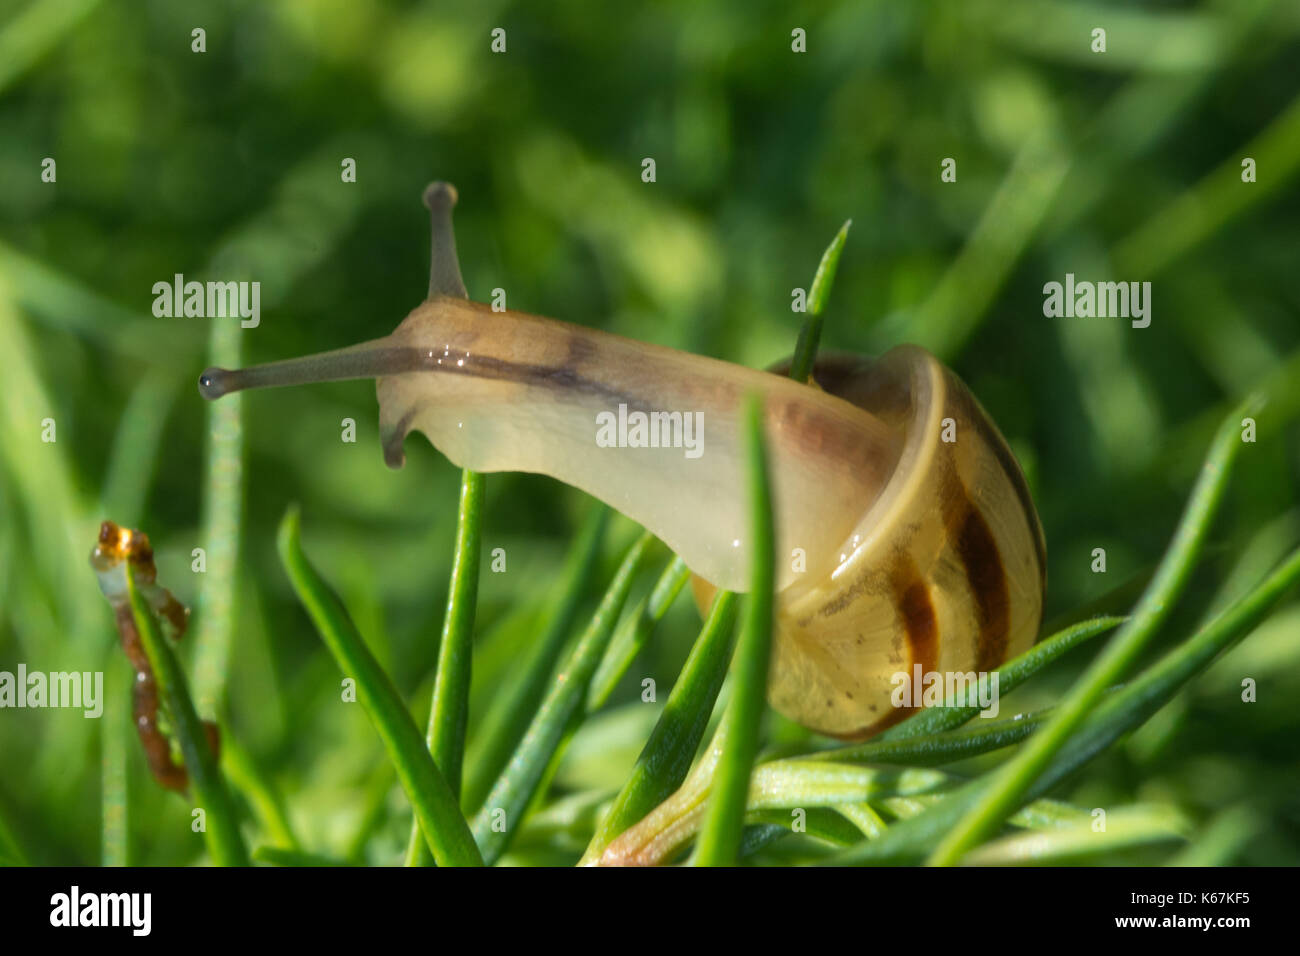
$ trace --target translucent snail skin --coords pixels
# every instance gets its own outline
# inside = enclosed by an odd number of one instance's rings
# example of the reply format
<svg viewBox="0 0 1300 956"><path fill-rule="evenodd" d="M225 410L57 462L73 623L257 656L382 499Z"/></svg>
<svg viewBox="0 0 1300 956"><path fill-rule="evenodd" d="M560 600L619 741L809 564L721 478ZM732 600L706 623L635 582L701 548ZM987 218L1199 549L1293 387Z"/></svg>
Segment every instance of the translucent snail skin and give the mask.
<svg viewBox="0 0 1300 956"><path fill-rule="evenodd" d="M778 613L768 698L777 710L818 732L851 739L867 737L912 712L891 705L896 673L989 671L1033 644L1040 624L1046 565L1042 529L1021 472L999 431L963 383L925 349L900 345L877 359L823 355L814 367L812 384L521 312L495 310L466 299L450 220L457 193L448 183L433 183L423 194L432 218L433 250L428 297L388 336L340 350L238 370L208 368L198 380L201 394L210 400L241 389L376 377L385 460L401 468L405 436L419 430L455 465L483 472L517 471L547 474L608 503L661 538L694 572L696 597L703 605L717 588L744 591L748 580L748 517L738 423L741 400L748 391L762 392L771 463L778 551ZM613 415L689 414L701 428L694 458L678 447L636 447L597 439Z"/></svg>

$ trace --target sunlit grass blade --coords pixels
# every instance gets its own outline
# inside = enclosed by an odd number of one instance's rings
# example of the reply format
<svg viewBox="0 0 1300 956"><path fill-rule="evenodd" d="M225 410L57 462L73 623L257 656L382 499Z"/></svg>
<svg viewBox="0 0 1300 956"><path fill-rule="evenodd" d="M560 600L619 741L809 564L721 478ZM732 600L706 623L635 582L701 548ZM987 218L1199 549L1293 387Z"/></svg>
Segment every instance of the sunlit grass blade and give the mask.
<svg viewBox="0 0 1300 956"><path fill-rule="evenodd" d="M799 334L789 374L795 381L806 382L810 376L819 344L822 326L822 314L833 284L838 264L852 221L847 219L824 253L820 261L807 298L807 318Z"/></svg>
<svg viewBox="0 0 1300 956"><path fill-rule="evenodd" d="M690 571L680 558L674 558L664 570L649 594L640 601L632 615L616 632L591 684L586 707L587 711L595 711L605 704L628 669L644 647L656 626L674 602L690 577Z"/></svg>
<svg viewBox="0 0 1300 956"><path fill-rule="evenodd" d="M835 810L853 825L861 834L869 839L874 839L878 837L884 832L888 825L878 812L866 801L858 803L847 803L836 806Z"/></svg>
<svg viewBox="0 0 1300 956"><path fill-rule="evenodd" d="M849 846L859 841L863 835L851 821L832 809L813 807L806 809L766 809L751 811L746 814L746 828L756 825L767 825L778 826L789 832L807 836L839 846ZM742 843L740 854L742 858L761 847L748 848ZM777 837L787 835L778 833Z"/></svg>
<svg viewBox="0 0 1300 956"><path fill-rule="evenodd" d="M641 535L629 550L591 620L562 669L556 676L508 765L489 793L472 826L474 835L488 863L498 859L521 824L522 818L573 718L585 701L591 679L608 645L611 635L642 562L656 539L647 532Z"/></svg>
<svg viewBox="0 0 1300 956"><path fill-rule="evenodd" d="M762 720L764 716L773 627L775 553L771 491L760 398L748 396L742 416L749 472L751 585L742 628L733 660L734 692L725 717L726 734L703 826L692 862L701 866L732 865L737 859L750 778L758 750Z"/></svg>
<svg viewBox="0 0 1300 956"><path fill-rule="evenodd" d="M1137 846L1185 840L1190 828L1187 818L1169 807L1139 807L1119 807L1106 814L1104 829L1095 829L1091 820L1069 827L1019 832L981 846L964 858L962 864L978 866L1044 864L1071 862Z"/></svg>
<svg viewBox="0 0 1300 956"><path fill-rule="evenodd" d="M221 866L247 866L249 861L232 800L209 744L206 730L198 717L179 663L145 600L136 588L130 563L125 565L130 604L142 645L148 657L158 689L172 723L173 733L181 750L193 798L198 807L205 809L204 839L213 862Z"/></svg>
<svg viewBox="0 0 1300 956"><path fill-rule="evenodd" d="M482 858L452 792L432 758L420 732L392 684L356 630L341 602L310 564L301 548L299 511L295 508L288 509L279 529L278 542L281 559L300 600L344 675L355 680L357 698L371 719L382 740L417 817L434 858L440 866L482 864Z"/></svg>
<svg viewBox="0 0 1300 956"><path fill-rule="evenodd" d="M571 550L558 589L559 596L545 629L532 644L530 655L495 697L467 754L462 803L467 810L477 810L482 804L536 712L558 659L570 634L587 579L598 552L611 512L601 504L589 514Z"/></svg>
<svg viewBox="0 0 1300 956"><path fill-rule="evenodd" d="M1116 634L1062 702L1047 726L1027 742L1011 761L996 772L989 790L937 847L930 862L949 865L990 833L1023 802L1022 797L1094 706L1109 685L1122 678L1165 619L1185 585L1224 491L1233 461L1243 446L1240 421L1255 412L1261 399L1252 395L1228 416L1221 425L1165 557L1128 622Z"/></svg>
<svg viewBox="0 0 1300 956"><path fill-rule="evenodd" d="M427 733L428 745L453 794L459 802L470 691L473 629L476 611L481 543L482 504L484 491L484 477L466 469L462 475L456 539ZM413 822L406 859L408 865L427 865L433 861L419 832L418 822Z"/></svg>
<svg viewBox="0 0 1300 956"><path fill-rule="evenodd" d="M737 594L724 591L717 594L712 608L680 672L658 721L638 758L631 775L597 829L583 857L582 863L595 863L612 841L672 794L685 780L693 758L703 737L718 694L725 678L731 652Z"/></svg>
<svg viewBox="0 0 1300 956"><path fill-rule="evenodd" d="M1033 783L1028 792L1031 797L1040 795L1154 713L1219 654L1241 640L1257 626L1286 591L1300 581L1300 551L1296 552L1249 594L1169 653L1127 686L1109 696ZM916 862L942 839L991 786L988 777L973 781L915 817L892 826L880 840L854 848L836 859L839 864Z"/></svg>

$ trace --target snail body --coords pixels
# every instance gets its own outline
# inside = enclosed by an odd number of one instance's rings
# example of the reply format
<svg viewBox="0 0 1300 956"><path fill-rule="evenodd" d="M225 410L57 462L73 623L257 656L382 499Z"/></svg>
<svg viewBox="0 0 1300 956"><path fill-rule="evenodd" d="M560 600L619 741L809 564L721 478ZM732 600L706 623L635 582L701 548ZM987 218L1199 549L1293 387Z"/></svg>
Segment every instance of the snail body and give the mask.
<svg viewBox="0 0 1300 956"><path fill-rule="evenodd" d="M200 378L200 392L208 399L241 389L363 377L377 378L381 440L388 465L402 467L404 438L419 430L455 465L482 472L521 471L547 474L605 501L661 538L695 573L697 599L707 602L714 588L744 591L748 580L748 521L738 417L744 394L761 392L768 440L778 554L801 557L777 562L778 616L768 694L774 708L816 731L843 737L866 737L907 713L891 706L892 676L900 672L989 670L1034 643L1041 614L1045 563L1041 528L1018 466L996 428L963 384L928 352L915 346L897 347L876 360L824 356L814 367L813 384L526 313L493 310L465 298L450 223L455 190L436 183L424 195L434 223L430 294L390 335L351 348L239 370L207 369ZM599 443L599 427L614 417L640 414L663 442ZM692 456L677 441L693 421L699 425ZM953 419L956 441L940 440L944 419Z"/></svg>

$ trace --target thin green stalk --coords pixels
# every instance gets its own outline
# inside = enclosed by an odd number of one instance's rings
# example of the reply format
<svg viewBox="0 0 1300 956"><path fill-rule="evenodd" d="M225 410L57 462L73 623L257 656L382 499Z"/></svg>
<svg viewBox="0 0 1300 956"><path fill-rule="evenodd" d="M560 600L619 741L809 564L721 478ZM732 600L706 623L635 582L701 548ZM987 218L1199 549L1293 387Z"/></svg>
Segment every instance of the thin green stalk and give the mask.
<svg viewBox="0 0 1300 956"><path fill-rule="evenodd" d="M236 576L241 527L244 474L243 395L235 393L218 402L209 403L205 410L208 423L202 521L206 569L201 578L197 612L198 620L194 654L195 698L206 712L215 712L223 707L236 609ZM209 359L211 365L238 368L241 364L242 330L238 323L214 322L211 329Z"/></svg>
<svg viewBox="0 0 1300 956"><path fill-rule="evenodd" d="M1300 550L1295 552L1256 588L1188 640L1178 646L1131 683L1108 697L1041 775L1036 778L1029 791L1030 799L1043 793L1162 707L1189 681L1217 656L1247 636L1266 616L1283 594L1300 580ZM880 840L853 848L832 862L843 864L915 862L945 835L991 786L990 779L980 777L917 816L894 825Z"/></svg>
<svg viewBox="0 0 1300 956"><path fill-rule="evenodd" d="M481 545L482 503L484 491L484 477L466 469L462 475L456 540L427 733L427 742L435 762L442 771L454 796L459 802L471 679L472 637L476 609ZM407 865L430 865L432 859L419 832L418 822L413 821L406 856Z"/></svg>
<svg viewBox="0 0 1300 956"><path fill-rule="evenodd" d="M807 302L807 319L800 332L790 370L790 377L799 382L807 382L811 374L820 339L822 324L821 316L834 281L836 271L852 220L846 220L822 256L810 289Z"/></svg>
<svg viewBox="0 0 1300 956"><path fill-rule="evenodd" d="M136 587L131 566L128 562L124 564L130 602L137 629L182 754L193 798L205 812L204 838L213 862L220 866L248 866L249 861L232 800L218 769L216 758L209 745L206 730L197 715L179 663L148 606Z"/></svg>
<svg viewBox="0 0 1300 956"><path fill-rule="evenodd" d="M799 759L831 761L841 763L883 763L917 765L938 765L968 758L1008 747L1024 739L1044 723L1051 711L1043 711L992 721L982 721L970 727L934 734L911 736L898 740L876 740L846 748L822 751Z"/></svg>
<svg viewBox="0 0 1300 956"><path fill-rule="evenodd" d="M532 644L531 657L518 668L509 684L503 687L484 717L467 756L462 803L467 810L479 809L519 742L540 704L557 661L569 636L593 564L610 517L610 510L602 505L590 512L570 552L558 591L560 595L546 628Z"/></svg>
<svg viewBox="0 0 1300 956"><path fill-rule="evenodd" d="M487 862L495 862L506 849L539 785L574 715L584 703L591 679L603 655L641 564L656 538L646 531L630 548L587 628L552 684L508 765L489 793L472 826L474 836Z"/></svg>
<svg viewBox="0 0 1300 956"><path fill-rule="evenodd" d="M1094 831L1091 820L1067 827L1045 830L1022 831L980 846L963 860L963 864L980 866L1042 864L1068 861L1153 843L1185 840L1190 828L1187 820L1178 812L1168 807L1148 807L1134 806L1118 808L1107 814L1105 829Z"/></svg>
<svg viewBox="0 0 1300 956"><path fill-rule="evenodd" d="M856 803L848 803L839 805L834 809L851 823L865 836L869 839L874 839L880 836L887 828L887 824L877 811L867 801Z"/></svg>
<svg viewBox="0 0 1300 956"><path fill-rule="evenodd" d="M1106 688L1124 676L1164 620L1183 589L1225 489L1230 468L1242 446L1240 421L1254 412L1261 399L1253 394L1223 421L1165 558L1129 621L1119 631L1063 701L1050 723L997 772L989 789L937 847L929 862L939 865L951 865L979 841L992 833L1009 814L1022 805L1025 793L1101 698Z"/></svg>
<svg viewBox="0 0 1300 956"><path fill-rule="evenodd" d="M123 867L129 864L129 832L127 764L128 738L132 733L130 716L123 702L129 698L129 689L126 685L124 669L114 668L105 673L104 710L100 725L101 753L101 867Z"/></svg>
<svg viewBox="0 0 1300 956"><path fill-rule="evenodd" d="M299 598L344 675L355 680L357 697L379 734L409 798L437 865L479 865L483 862L457 802L398 693L358 633L342 603L307 560L300 543L300 517L297 507L290 507L279 527L278 544L281 559Z"/></svg>
<svg viewBox="0 0 1300 956"><path fill-rule="evenodd" d="M641 600L627 622L617 630L593 678L586 706L588 713L597 710L607 702L617 686L689 579L692 574L680 558L674 558L664 570L649 594Z"/></svg>
<svg viewBox="0 0 1300 956"><path fill-rule="evenodd" d="M671 795L684 781L704 733L726 674L731 652L737 594L720 590L670 694L662 713L638 758L630 777L597 828L581 862L585 864L594 863L614 840Z"/></svg>
<svg viewBox="0 0 1300 956"><path fill-rule="evenodd" d="M747 398L742 414L748 463L751 510L751 584L744 624L733 661L734 691L726 717L726 735L702 829L693 860L699 866L733 865L737 859L743 829L745 808L765 709L773 627L775 558L772 504L761 399L752 395Z"/></svg>

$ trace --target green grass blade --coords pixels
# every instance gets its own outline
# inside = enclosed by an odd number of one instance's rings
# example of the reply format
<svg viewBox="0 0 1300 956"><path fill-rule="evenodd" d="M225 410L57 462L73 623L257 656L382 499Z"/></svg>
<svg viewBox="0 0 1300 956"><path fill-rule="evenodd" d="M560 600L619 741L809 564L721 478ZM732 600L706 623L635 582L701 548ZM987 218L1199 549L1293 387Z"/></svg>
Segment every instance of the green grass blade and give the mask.
<svg viewBox="0 0 1300 956"><path fill-rule="evenodd" d="M822 256L808 295L806 320L799 335L789 374L795 381L806 382L811 374L820 339L822 324L821 316L833 284L838 264L852 221L847 219Z"/></svg>
<svg viewBox="0 0 1300 956"><path fill-rule="evenodd" d="M1104 830L1094 831L1091 820L1072 826L1046 830L1023 831L983 845L964 858L963 864L980 866L1073 863L1088 857L1154 843L1185 840L1190 828L1187 820L1179 813L1167 807L1139 807L1120 807L1107 814Z"/></svg>
<svg viewBox="0 0 1300 956"><path fill-rule="evenodd" d="M772 505L761 400L751 395L746 401L743 415L748 463L751 509L751 587L743 626L733 661L735 690L725 718L727 730L703 826L694 857L695 866L732 865L736 861L741 840L749 783L758 749L762 719L764 715L773 630L775 557Z"/></svg>
<svg viewBox="0 0 1300 956"><path fill-rule="evenodd" d="M629 550L589 624L562 669L557 675L507 767L489 793L472 826L474 835L488 863L498 859L520 826L524 812L535 793L573 718L585 701L591 679L603 655L641 564L656 538L647 532L642 534Z"/></svg>
<svg viewBox="0 0 1300 956"><path fill-rule="evenodd" d="M427 734L428 745L454 796L459 800L471 678L472 641L477 599L481 543L482 505L484 490L484 477L466 469L462 475L456 540ZM407 865L427 865L433 861L419 832L418 822L413 822L406 857Z"/></svg>
<svg viewBox="0 0 1300 956"><path fill-rule="evenodd" d="M858 830L869 839L874 839L882 835L887 828L887 824L878 812L866 801L858 803L849 803L838 805L835 809Z"/></svg>
<svg viewBox="0 0 1300 956"><path fill-rule="evenodd" d="M482 859L450 788L431 756L420 733L395 688L357 632L342 603L307 560L300 543L300 517L297 508L289 508L280 526L277 538L281 559L299 598L343 673L356 681L357 697L377 730L407 794L436 862L441 866L482 864Z"/></svg>
<svg viewBox="0 0 1300 956"><path fill-rule="evenodd" d="M131 694L124 677L125 671L115 668L105 674L104 711L101 718L101 865L107 867L124 867L129 863L128 789L127 774L128 737L132 734L131 719L123 704Z"/></svg>
<svg viewBox="0 0 1300 956"><path fill-rule="evenodd" d="M206 813L204 836L212 861L219 866L248 866L249 860L231 797L217 766L216 758L209 746L206 731L196 712L179 663L147 605L135 585L130 562L125 564L129 598L137 629L183 756L193 798Z"/></svg>
<svg viewBox="0 0 1300 956"><path fill-rule="evenodd" d="M206 552L206 571L202 576L197 610L198 622L194 652L195 698L206 711L215 712L223 708L229 659L235 621L237 559L240 542L244 470L243 395L236 393L219 402L208 403L205 413L208 423L203 500L202 545ZM210 364L232 368L241 366L241 329L238 323L214 322L210 338Z"/></svg>
<svg viewBox="0 0 1300 956"><path fill-rule="evenodd" d="M1252 395L1223 421L1165 558L1130 619L1109 643L1058 708L1049 724L1026 744L1014 758L997 771L990 789L939 845L930 861L935 864L953 864L1021 805L1025 793L1097 703L1107 687L1123 677L1164 620L1185 585L1223 494L1231 466L1242 446L1240 421L1255 412L1260 398Z"/></svg>
<svg viewBox="0 0 1300 956"><path fill-rule="evenodd" d="M746 814L747 828L756 824L775 825L795 833L802 834L840 846L849 846L861 839L861 833L856 825L848 820L834 809L814 808L803 809L798 817L788 809L757 810ZM748 855L746 847L742 844L741 857Z"/></svg>
<svg viewBox="0 0 1300 956"><path fill-rule="evenodd" d="M467 810L477 810L498 778L537 710L557 661L571 632L583 591L610 517L610 510L602 504L589 514L571 550L558 590L560 595L545 630L533 644L531 656L516 672L517 676L496 696L468 753L462 801Z"/></svg>
<svg viewBox="0 0 1300 956"><path fill-rule="evenodd" d="M690 577L690 571L680 558L675 558L664 570L649 594L642 599L626 624L617 630L592 682L586 706L587 712L595 711L605 704L628 669L644 647L656 627L678 596Z"/></svg>
<svg viewBox="0 0 1300 956"><path fill-rule="evenodd" d="M717 596L654 728L638 758L630 776L598 827L583 857L582 863L594 863L614 840L672 794L686 778L693 758L703 737L718 694L724 681L731 653L737 594L721 590Z"/></svg>
<svg viewBox="0 0 1300 956"><path fill-rule="evenodd" d="M1050 712L1044 711L999 720L981 721L971 727L934 734L911 736L896 740L876 740L846 748L818 752L801 759L834 761L840 763L886 763L916 765L938 765L994 751L1018 743L1043 724Z"/></svg>

